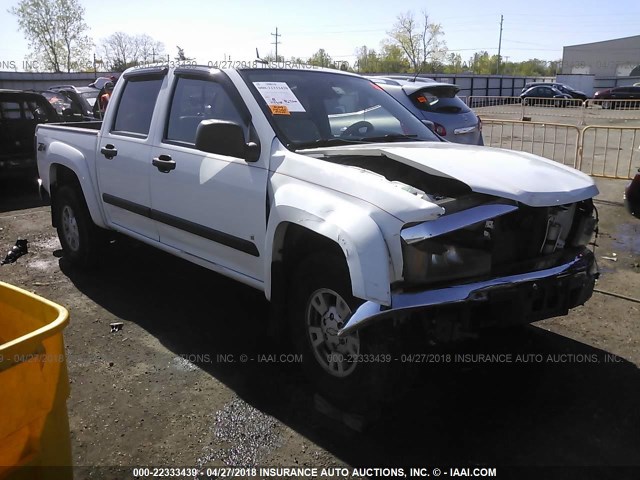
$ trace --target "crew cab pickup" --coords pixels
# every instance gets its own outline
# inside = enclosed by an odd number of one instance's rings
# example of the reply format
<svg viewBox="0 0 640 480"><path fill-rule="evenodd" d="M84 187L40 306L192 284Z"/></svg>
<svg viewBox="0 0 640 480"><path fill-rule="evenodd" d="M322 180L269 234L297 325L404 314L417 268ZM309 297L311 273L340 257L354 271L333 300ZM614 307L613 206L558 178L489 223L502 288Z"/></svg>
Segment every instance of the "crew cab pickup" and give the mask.
<svg viewBox="0 0 640 480"><path fill-rule="evenodd" d="M374 377L369 371L382 363L365 361L384 349L385 340L403 331L442 338L492 323L531 322L565 313L590 299L597 274L593 253L587 248L597 224L592 199L599 192L590 177L564 165L526 153L443 142L406 109L372 81L350 73L311 68L262 68L258 65L253 68L221 70L197 66L135 68L125 71L116 87L103 121L68 125L40 125L37 131L38 166L43 189L51 198L53 224L57 229L66 259L85 267L98 260L105 230L114 230L263 291L275 306L274 322L283 320L303 358L303 365L323 395L336 402L350 403L370 390Z"/></svg>

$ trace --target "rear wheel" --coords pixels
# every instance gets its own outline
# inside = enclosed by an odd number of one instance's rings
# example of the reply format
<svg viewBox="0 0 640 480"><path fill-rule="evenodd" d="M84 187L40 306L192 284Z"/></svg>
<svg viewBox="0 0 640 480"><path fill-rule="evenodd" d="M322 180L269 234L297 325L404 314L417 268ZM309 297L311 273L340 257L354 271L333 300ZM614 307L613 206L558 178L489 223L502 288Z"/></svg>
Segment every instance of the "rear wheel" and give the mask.
<svg viewBox="0 0 640 480"><path fill-rule="evenodd" d="M76 188L67 185L60 188L56 195L55 206L55 213L57 221L57 233L66 259L74 265L84 268L92 267L97 263L104 234L93 222L83 197Z"/></svg>
<svg viewBox="0 0 640 480"><path fill-rule="evenodd" d="M369 330L340 337L336 335L362 301L353 297L347 268L344 259L332 254L313 254L301 262L292 277L291 300L289 304L289 320L294 344L302 357L302 366L317 392L338 407L348 411L362 413L362 408L381 395L385 389L390 358L378 345Z"/></svg>

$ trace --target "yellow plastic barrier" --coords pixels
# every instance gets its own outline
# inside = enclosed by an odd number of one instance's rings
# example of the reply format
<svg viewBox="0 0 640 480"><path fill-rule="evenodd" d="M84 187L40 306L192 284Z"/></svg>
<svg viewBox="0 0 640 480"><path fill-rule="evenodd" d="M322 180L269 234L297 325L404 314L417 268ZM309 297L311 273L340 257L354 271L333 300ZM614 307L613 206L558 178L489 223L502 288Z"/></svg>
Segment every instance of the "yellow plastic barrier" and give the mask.
<svg viewBox="0 0 640 480"><path fill-rule="evenodd" d="M69 426L66 404L69 393L69 385L62 333L70 318L66 309L52 302L6 283L0 282L0 480L37 479L72 479L72 464Z"/></svg>

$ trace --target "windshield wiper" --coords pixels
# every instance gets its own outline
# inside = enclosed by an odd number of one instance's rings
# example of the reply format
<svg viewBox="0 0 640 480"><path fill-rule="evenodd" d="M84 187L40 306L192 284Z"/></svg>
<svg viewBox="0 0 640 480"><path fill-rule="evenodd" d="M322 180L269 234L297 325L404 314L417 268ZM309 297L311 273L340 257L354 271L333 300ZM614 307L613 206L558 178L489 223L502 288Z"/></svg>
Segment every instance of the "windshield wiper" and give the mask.
<svg viewBox="0 0 640 480"><path fill-rule="evenodd" d="M356 138L346 138L340 137L325 139L319 139L309 142L291 144L297 150L312 148L318 148L334 146L341 146L353 144L361 144L381 142L387 142L404 141L408 140L413 141L426 141L428 140L418 138L418 134L386 134L381 136L364 137Z"/></svg>
<svg viewBox="0 0 640 480"><path fill-rule="evenodd" d="M350 139L335 137L337 138L328 138L330 139L321 138L313 141L300 143L292 142L290 145L294 147L297 151L298 150L313 148L318 148L334 146L341 146L353 144L357 144L366 143L365 139Z"/></svg>
<svg viewBox="0 0 640 480"><path fill-rule="evenodd" d="M358 139L359 141L372 143L375 142L391 142L407 140L411 140L424 141L424 139L418 139L418 134L385 134L387 135L378 136L366 137Z"/></svg>

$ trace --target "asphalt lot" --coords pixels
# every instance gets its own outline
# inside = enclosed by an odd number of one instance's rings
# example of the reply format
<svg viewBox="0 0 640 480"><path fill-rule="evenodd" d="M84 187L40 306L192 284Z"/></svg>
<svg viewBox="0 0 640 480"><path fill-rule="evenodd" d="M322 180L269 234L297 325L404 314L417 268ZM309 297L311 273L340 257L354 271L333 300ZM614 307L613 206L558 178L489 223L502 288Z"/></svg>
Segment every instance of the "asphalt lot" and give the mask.
<svg viewBox="0 0 640 480"><path fill-rule="evenodd" d="M18 238L28 238L30 251L13 264L0 267L0 279L39 294L69 308L72 320L64 335L72 390L68 403L74 464L81 468L75 478L134 478L126 473L132 466L363 466L367 467L452 466L500 466L601 466L604 470L562 470L560 478L630 478L640 470L616 470L613 466L640 466L640 303L600 293L565 317L547 320L525 328L491 332L482 338L435 350L422 347L423 363L394 362L400 395L381 404L379 414L359 432L317 410L314 397L287 346L273 343L264 330L269 306L259 292L151 248L128 241L117 241L110 249L100 269L89 273L77 271L66 265L46 207L39 203L33 183L1 182L0 187L0 248L8 251ZM599 197L600 233L596 254L603 274L597 285L600 290L637 298L640 294L640 222L626 214L620 202L624 181L597 180L603 194ZM122 331L111 333L110 322L123 321ZM533 478L551 478L548 473L532 470ZM103 466L122 466L115 474Z"/></svg>

